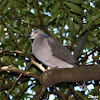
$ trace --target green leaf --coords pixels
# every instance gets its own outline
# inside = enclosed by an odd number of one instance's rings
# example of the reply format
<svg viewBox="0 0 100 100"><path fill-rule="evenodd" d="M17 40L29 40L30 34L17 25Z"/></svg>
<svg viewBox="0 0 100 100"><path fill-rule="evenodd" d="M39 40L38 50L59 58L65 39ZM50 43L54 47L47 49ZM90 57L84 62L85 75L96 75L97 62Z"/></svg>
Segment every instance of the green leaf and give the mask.
<svg viewBox="0 0 100 100"><path fill-rule="evenodd" d="M86 23L83 27L81 31L81 33L83 33L91 26L92 22L92 20L90 20L90 21Z"/></svg>
<svg viewBox="0 0 100 100"><path fill-rule="evenodd" d="M65 12L62 8L61 11L60 18L63 18L65 14Z"/></svg>
<svg viewBox="0 0 100 100"><path fill-rule="evenodd" d="M64 17L65 13L63 9L60 9L60 14L56 21L56 23L57 25L60 21L61 23L61 19Z"/></svg>
<svg viewBox="0 0 100 100"><path fill-rule="evenodd" d="M74 20L79 23L80 19L79 21L78 15L77 17L75 14L71 14L68 16L73 17Z"/></svg>
<svg viewBox="0 0 100 100"><path fill-rule="evenodd" d="M96 20L95 19L95 23L94 21L95 25L96 25L100 24L100 18Z"/></svg>
<svg viewBox="0 0 100 100"><path fill-rule="evenodd" d="M73 22L69 16L68 19L68 24L70 32L74 35L75 35L76 31L74 21Z"/></svg>
<svg viewBox="0 0 100 100"><path fill-rule="evenodd" d="M56 17L57 19L58 14L59 16L60 10L57 11L57 12L53 14L51 18L48 20L47 24L48 24L54 20Z"/></svg>
<svg viewBox="0 0 100 100"><path fill-rule="evenodd" d="M87 18L87 22L88 21L92 20L93 21L99 18L100 17L100 13L92 16L88 16Z"/></svg>
<svg viewBox="0 0 100 100"><path fill-rule="evenodd" d="M58 12L58 10L61 6L61 2L59 1L55 3L52 10L52 13L55 13L57 10Z"/></svg>
<svg viewBox="0 0 100 100"><path fill-rule="evenodd" d="M10 2L8 3L7 4L7 5L3 7L3 13L5 14L8 10L9 6L10 8L11 2Z"/></svg>
<svg viewBox="0 0 100 100"><path fill-rule="evenodd" d="M31 3L33 1L31 0L27 0L28 3Z"/></svg>
<svg viewBox="0 0 100 100"><path fill-rule="evenodd" d="M72 11L78 14L82 14L82 9L78 6L72 3L68 2L64 2L66 6L70 8L71 10L69 11Z"/></svg>
<svg viewBox="0 0 100 100"><path fill-rule="evenodd" d="M2 2L0 4L0 9L3 9L6 4L7 4L7 0L2 0Z"/></svg>
<svg viewBox="0 0 100 100"><path fill-rule="evenodd" d="M49 0L49 1L46 6L47 7L51 5L55 0Z"/></svg>
<svg viewBox="0 0 100 100"><path fill-rule="evenodd" d="M80 4L82 4L82 1L80 0L67 0L73 3Z"/></svg>

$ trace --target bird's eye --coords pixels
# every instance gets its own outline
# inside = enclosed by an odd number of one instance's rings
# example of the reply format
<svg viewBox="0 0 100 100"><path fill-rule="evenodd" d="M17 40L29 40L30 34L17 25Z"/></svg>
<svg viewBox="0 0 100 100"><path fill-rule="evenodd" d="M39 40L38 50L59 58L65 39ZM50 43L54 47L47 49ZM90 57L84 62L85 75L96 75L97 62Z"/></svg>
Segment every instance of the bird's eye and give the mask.
<svg viewBox="0 0 100 100"><path fill-rule="evenodd" d="M34 34L38 33L36 32L35 30Z"/></svg>

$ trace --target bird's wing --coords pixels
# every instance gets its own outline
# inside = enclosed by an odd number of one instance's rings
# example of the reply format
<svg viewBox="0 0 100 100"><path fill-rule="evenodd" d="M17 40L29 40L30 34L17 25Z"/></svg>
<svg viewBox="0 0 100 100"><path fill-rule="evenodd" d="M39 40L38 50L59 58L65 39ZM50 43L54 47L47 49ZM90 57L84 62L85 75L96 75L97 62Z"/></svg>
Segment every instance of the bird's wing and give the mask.
<svg viewBox="0 0 100 100"><path fill-rule="evenodd" d="M54 56L61 60L73 65L75 65L77 63L73 56L71 55L67 47L65 47L59 42L55 39L51 37L48 37L47 40L48 43L51 48L53 55Z"/></svg>

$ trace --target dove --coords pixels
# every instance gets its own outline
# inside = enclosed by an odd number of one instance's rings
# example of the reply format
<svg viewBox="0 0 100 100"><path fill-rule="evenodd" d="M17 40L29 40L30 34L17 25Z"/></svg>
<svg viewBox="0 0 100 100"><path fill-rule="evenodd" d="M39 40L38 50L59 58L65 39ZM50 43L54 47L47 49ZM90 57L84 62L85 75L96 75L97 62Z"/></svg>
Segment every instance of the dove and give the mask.
<svg viewBox="0 0 100 100"><path fill-rule="evenodd" d="M37 29L39 30L34 30L31 34L31 35L30 39L34 40L32 44L32 51L35 57L40 61L47 66L51 67L51 69L54 68L67 68L80 67L77 65L77 61L74 58L69 51L67 47L64 47L62 43L61 43L57 40L50 36L46 34L41 30ZM89 90L87 89L87 85L86 87L84 82L84 85L83 82L78 82L77 84L81 87L83 91Z"/></svg>
<svg viewBox="0 0 100 100"><path fill-rule="evenodd" d="M67 47L64 47L62 43L61 43L57 40L50 36L46 34L41 30L37 29L38 30L34 30L31 34L31 35L30 39L34 40L32 44L32 51L35 57L45 65L50 67L53 68L69 68L78 67L77 64L76 60L74 58L69 51Z"/></svg>

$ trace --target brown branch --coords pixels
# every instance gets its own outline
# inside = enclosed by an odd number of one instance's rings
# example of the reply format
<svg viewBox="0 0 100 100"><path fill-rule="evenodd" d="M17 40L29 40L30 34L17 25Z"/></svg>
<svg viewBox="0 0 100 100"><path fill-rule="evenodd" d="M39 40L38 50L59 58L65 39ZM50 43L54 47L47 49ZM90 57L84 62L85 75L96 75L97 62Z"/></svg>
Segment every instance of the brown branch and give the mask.
<svg viewBox="0 0 100 100"><path fill-rule="evenodd" d="M43 27L44 27L44 23L41 16L39 8L39 2L38 4L39 0L36 0L36 7L38 14L38 18L40 22L40 23L42 26Z"/></svg>
<svg viewBox="0 0 100 100"><path fill-rule="evenodd" d="M50 89L51 90L47 92L44 98L44 99L47 98L45 99L49 100L49 97L53 90L53 89L54 88Z"/></svg>
<svg viewBox="0 0 100 100"><path fill-rule="evenodd" d="M3 66L5 67L1 67L0 70L0 72L8 71L13 72L20 74L22 73L23 75L24 76L36 78L38 80L39 80L39 76L36 75L31 72L26 71L13 67Z"/></svg>
<svg viewBox="0 0 100 100"><path fill-rule="evenodd" d="M39 0L36 0L36 9L38 13L38 18L40 22L41 28L39 29L43 29L45 32L47 34L51 36L51 35L47 29L45 28L47 27L44 23L40 12L39 5Z"/></svg>
<svg viewBox="0 0 100 100"><path fill-rule="evenodd" d="M41 86L38 90L34 96L35 99L39 94L41 91L43 87L42 84Z"/></svg>
<svg viewBox="0 0 100 100"><path fill-rule="evenodd" d="M29 45L31 45L31 42L30 42L28 37L24 34L24 33L20 28L21 33L22 33L24 38L28 41Z"/></svg>
<svg viewBox="0 0 100 100"><path fill-rule="evenodd" d="M53 86L54 89L57 94L64 100L66 100L66 98L61 94L62 93L58 91L56 87L57 86Z"/></svg>
<svg viewBox="0 0 100 100"><path fill-rule="evenodd" d="M6 66L5 65L5 63L4 65L1 61L0 63L0 67Z"/></svg>
<svg viewBox="0 0 100 100"><path fill-rule="evenodd" d="M14 83L14 82L11 83L5 86L0 87L0 91L6 90L7 89L11 87Z"/></svg>
<svg viewBox="0 0 100 100"><path fill-rule="evenodd" d="M45 86L43 86L41 91L38 95L37 97L33 98L33 100L39 100L41 96L42 96L45 91L47 87Z"/></svg>
<svg viewBox="0 0 100 100"><path fill-rule="evenodd" d="M16 21L19 22L25 25L38 28L44 30L45 32L46 33L51 36L51 35L47 29L46 30L46 25L44 28L42 25L42 27L38 25L34 24L31 24L17 18L15 18L10 15L8 15L9 18L14 20L18 20Z"/></svg>
<svg viewBox="0 0 100 100"><path fill-rule="evenodd" d="M100 47L96 47L98 48L94 48L94 50L90 53L84 57L79 61L79 63L82 62L86 61L90 55L94 53L96 51L100 52Z"/></svg>
<svg viewBox="0 0 100 100"><path fill-rule="evenodd" d="M0 87L0 91L2 91L10 88L14 83L13 81L11 84L11 81L8 85L4 86L2 86ZM23 82L30 79L28 78L22 78L24 79L20 79L19 81ZM18 85L18 84L17 83L17 85Z"/></svg>
<svg viewBox="0 0 100 100"><path fill-rule="evenodd" d="M74 91L73 86L69 84L69 86L76 99L77 100L83 100L83 98L82 98Z"/></svg>
<svg viewBox="0 0 100 100"><path fill-rule="evenodd" d="M84 67L79 67L75 68L77 67L71 68L63 68L53 69L48 71L44 73L40 76L40 83L43 85L47 86L51 86L58 83L63 82L77 82L84 81L88 82L86 81L96 80L100 80L100 65L97 66L93 67L95 66L88 67L90 66L86 67L82 66ZM60 77L57 77L58 76Z"/></svg>
<svg viewBox="0 0 100 100"><path fill-rule="evenodd" d="M16 99L17 98L19 100L19 98L22 97L25 92L27 91L29 87L31 87L33 85L33 83L30 84L30 85L28 85L28 87L24 87L24 84L23 87L20 90L21 90L16 96L12 97ZM25 83L24 83L25 84ZM20 95L19 95L20 94Z"/></svg>
<svg viewBox="0 0 100 100"><path fill-rule="evenodd" d="M17 79L13 84L10 90L6 100L10 99L9 98L9 94L10 95L15 85L19 80L22 75L22 72L18 77Z"/></svg>
<svg viewBox="0 0 100 100"><path fill-rule="evenodd" d="M28 23L24 21L17 18L15 18L10 15L8 15L8 18L15 20L16 20L21 23L27 25L27 26L36 27L40 28L40 26L33 24Z"/></svg>
<svg viewBox="0 0 100 100"><path fill-rule="evenodd" d="M38 68L44 72L45 70L46 72L46 69L38 63L35 61L34 62L34 57L31 56L26 53L23 52L18 50L7 50L3 51L0 51L0 53L14 53L21 54L21 55L29 58L33 64L37 66Z"/></svg>
<svg viewBox="0 0 100 100"><path fill-rule="evenodd" d="M5 27L6 29L7 27L7 30L10 36L17 46L19 50L22 50L21 46L17 43L17 41L14 37L12 33L10 32L8 27L5 23L3 19L3 16L1 14L1 18L3 23Z"/></svg>
<svg viewBox="0 0 100 100"><path fill-rule="evenodd" d="M71 89L69 87L67 94L65 96L66 100L72 100L70 99L71 95Z"/></svg>

